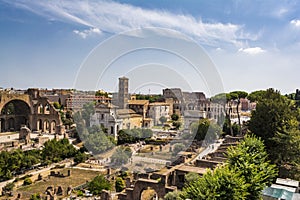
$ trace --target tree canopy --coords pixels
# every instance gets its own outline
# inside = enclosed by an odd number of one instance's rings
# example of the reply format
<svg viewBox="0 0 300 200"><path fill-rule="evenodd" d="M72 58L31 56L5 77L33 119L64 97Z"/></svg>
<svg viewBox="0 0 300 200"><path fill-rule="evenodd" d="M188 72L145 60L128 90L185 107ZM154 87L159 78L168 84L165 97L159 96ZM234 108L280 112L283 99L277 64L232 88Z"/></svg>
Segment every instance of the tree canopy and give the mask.
<svg viewBox="0 0 300 200"><path fill-rule="evenodd" d="M266 147L266 149L270 156L271 161L277 165L280 169L279 173L281 177L295 178L300 171L300 161L297 155L299 155L300 151L299 122L300 118L299 109L295 106L295 102L280 94L280 92L273 89L267 89L269 90L259 92L259 96L257 101L256 110L253 111L251 119L249 123L249 130L254 134L262 138Z"/></svg>
<svg viewBox="0 0 300 200"><path fill-rule="evenodd" d="M247 186L248 186L243 178L238 173L234 173L227 167L218 167L213 170L209 170L200 178L196 181L191 182L185 187L183 189L181 196L184 199L189 199L208 200L206 199L215 200L237 200L246 199L247 194L246 190Z"/></svg>
<svg viewBox="0 0 300 200"><path fill-rule="evenodd" d="M112 188L112 184L102 175L99 175L95 177L92 181L88 183L88 189L93 193L91 194L97 195L101 194L101 193L103 189L106 190L110 190Z"/></svg>
<svg viewBox="0 0 300 200"><path fill-rule="evenodd" d="M217 167L213 170L209 170L201 177L186 184L182 191L179 195L181 199L193 199L206 200L204 199L221 200L244 199L246 200L260 199L261 192L266 186L270 185L272 181L277 175L275 165L272 165L267 159L267 154L264 148L263 142L255 137L246 136L243 142L241 142L237 147L231 147L228 151L228 158L226 163ZM178 199L178 195L174 197Z"/></svg>
<svg viewBox="0 0 300 200"><path fill-rule="evenodd" d="M277 152L279 144L276 139L279 134L286 134L286 131L290 129L293 121L297 121L295 116L292 112L292 108L289 100L285 97L281 95L279 91L275 91L274 89L269 89L264 92L259 92L264 95L259 97L259 100L257 101L256 110L252 111L252 115L249 124L249 130L254 134L259 137L261 137L265 144L268 152L270 155L272 160L275 161L278 159Z"/></svg>
<svg viewBox="0 0 300 200"><path fill-rule="evenodd" d="M148 139L146 138L151 138L153 135L153 131L150 129L142 129L139 128L135 129L123 129L118 132L118 145L129 143L128 144L134 143L138 141Z"/></svg>
<svg viewBox="0 0 300 200"><path fill-rule="evenodd" d="M167 122L167 118L165 116L161 116L159 119L159 122L160 120L161 124L165 124L163 123Z"/></svg>
<svg viewBox="0 0 300 200"><path fill-rule="evenodd" d="M111 157L111 162L118 166L121 166L128 163L129 159L130 157L131 159L132 153L132 152L130 148L128 147L118 147Z"/></svg>
<svg viewBox="0 0 300 200"><path fill-rule="evenodd" d="M68 139L57 140L53 139L44 143L44 148L41 150L35 150L23 151L19 149L15 150L9 152L5 151L0 152L0 181L11 179L14 175L18 174L23 173L39 163L46 165L54 162L58 162L66 158L74 157L80 152L75 149L72 144L69 143Z"/></svg>
<svg viewBox="0 0 300 200"><path fill-rule="evenodd" d="M241 177L243 177L245 181L248 186L246 189L247 192L246 199L250 200L255 199L259 199L262 191L265 187L271 184L274 179L277 175L276 166L271 164L267 156L263 142L259 139L255 137L245 136L244 140L236 147L232 147L228 149L227 154L228 158L227 161L229 168L233 171L239 172Z"/></svg>
<svg viewBox="0 0 300 200"><path fill-rule="evenodd" d="M195 139L200 141L201 140L208 139L206 140L212 141L218 138L219 135L220 137L221 131L222 133L221 128L218 124L214 123L207 119L201 119L197 122L192 123L191 127L191 131L194 136L195 134Z"/></svg>

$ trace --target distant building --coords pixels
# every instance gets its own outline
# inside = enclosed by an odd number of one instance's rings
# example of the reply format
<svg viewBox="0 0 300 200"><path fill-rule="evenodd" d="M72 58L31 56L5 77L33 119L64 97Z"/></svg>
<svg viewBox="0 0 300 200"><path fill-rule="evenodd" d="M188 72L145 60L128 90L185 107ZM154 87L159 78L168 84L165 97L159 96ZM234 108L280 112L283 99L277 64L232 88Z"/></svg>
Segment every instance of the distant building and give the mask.
<svg viewBox="0 0 300 200"><path fill-rule="evenodd" d="M137 114L133 110L129 109L118 109L118 107L113 105L110 103L100 103L96 105L95 110L95 114L91 116L90 121L90 125L92 126L94 125L101 126L107 129L107 133L111 135L116 138L117 136L118 131L122 129L126 129L141 128L143 119L142 115Z"/></svg>
<svg viewBox="0 0 300 200"><path fill-rule="evenodd" d="M184 101L182 92L180 88L165 88L167 89L163 89L163 97L166 99L173 99L173 113L180 114L182 114L185 109Z"/></svg>
<svg viewBox="0 0 300 200"><path fill-rule="evenodd" d="M149 106L149 100L129 100L128 103L128 107L133 110L137 113L143 116L143 118L146 118L147 113Z"/></svg>
<svg viewBox="0 0 300 200"><path fill-rule="evenodd" d="M166 117L168 120L170 117L170 105L169 103L161 102L154 102L149 104L149 109L148 114L149 118L153 119L154 126L155 125L161 124L160 119L162 117Z"/></svg>
<svg viewBox="0 0 300 200"><path fill-rule="evenodd" d="M206 98L205 94L202 92L184 92L179 88L166 88L168 89L163 89L163 97L166 99L172 99L173 101L173 112L177 114L183 115L183 117L187 117L185 115L189 113L185 111L195 111L195 112L191 112L187 118L191 118L191 113L194 113L197 117L201 112L201 116L205 116L204 118L214 119L214 120L218 121L223 117L225 112L223 104L211 102L210 100Z"/></svg>
<svg viewBox="0 0 300 200"><path fill-rule="evenodd" d="M129 79L125 77L120 77L119 80L119 86L118 99L118 103L119 101L118 105L120 109L124 109L128 108L129 92L128 85Z"/></svg>
<svg viewBox="0 0 300 200"><path fill-rule="evenodd" d="M71 95L70 97L66 99L66 109L69 110L78 110L82 109L85 104L93 102L97 103L106 102L106 103L111 102L111 98L103 96L88 95L84 94L74 94L76 95Z"/></svg>
<svg viewBox="0 0 300 200"><path fill-rule="evenodd" d="M250 101L247 99L244 98L240 99L241 110L243 111L247 111L250 110Z"/></svg>
<svg viewBox="0 0 300 200"><path fill-rule="evenodd" d="M184 130L185 132L189 132L191 124L200 120L201 119L206 118L206 112L197 110L187 110L185 111L184 112Z"/></svg>

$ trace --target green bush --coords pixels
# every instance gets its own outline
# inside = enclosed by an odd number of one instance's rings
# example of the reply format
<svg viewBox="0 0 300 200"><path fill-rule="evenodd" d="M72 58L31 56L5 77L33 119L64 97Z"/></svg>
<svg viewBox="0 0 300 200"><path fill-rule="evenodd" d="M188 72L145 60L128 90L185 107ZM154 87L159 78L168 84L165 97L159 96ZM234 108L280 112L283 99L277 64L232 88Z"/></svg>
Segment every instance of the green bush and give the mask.
<svg viewBox="0 0 300 200"><path fill-rule="evenodd" d="M33 183L31 179L27 177L27 178L24 179L23 185L27 186L25 185L31 185Z"/></svg>
<svg viewBox="0 0 300 200"><path fill-rule="evenodd" d="M77 196L80 197L84 196L83 195L83 191L79 190L77 192Z"/></svg>
<svg viewBox="0 0 300 200"><path fill-rule="evenodd" d="M88 184L88 188L91 192L92 194L97 195L101 194L101 193L103 189L108 190L110 190L112 186L112 185L103 175L99 175L97 176Z"/></svg>
<svg viewBox="0 0 300 200"><path fill-rule="evenodd" d="M115 186L116 192L120 192L124 190L125 188L126 187L125 182L121 177L117 177L116 179Z"/></svg>
<svg viewBox="0 0 300 200"><path fill-rule="evenodd" d="M30 198L30 200L41 200L41 198L40 194L36 193L34 194L32 194Z"/></svg>

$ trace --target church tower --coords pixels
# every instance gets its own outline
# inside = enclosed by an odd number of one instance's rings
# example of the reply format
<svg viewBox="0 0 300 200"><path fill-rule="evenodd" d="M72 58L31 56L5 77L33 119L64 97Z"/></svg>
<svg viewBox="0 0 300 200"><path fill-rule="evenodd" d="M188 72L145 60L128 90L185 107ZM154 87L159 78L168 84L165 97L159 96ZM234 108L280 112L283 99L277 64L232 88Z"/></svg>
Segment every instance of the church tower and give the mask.
<svg viewBox="0 0 300 200"><path fill-rule="evenodd" d="M120 77L119 80L119 84L118 101L118 105L120 109L127 109L128 107L129 94L128 91L128 85L129 79L125 77Z"/></svg>

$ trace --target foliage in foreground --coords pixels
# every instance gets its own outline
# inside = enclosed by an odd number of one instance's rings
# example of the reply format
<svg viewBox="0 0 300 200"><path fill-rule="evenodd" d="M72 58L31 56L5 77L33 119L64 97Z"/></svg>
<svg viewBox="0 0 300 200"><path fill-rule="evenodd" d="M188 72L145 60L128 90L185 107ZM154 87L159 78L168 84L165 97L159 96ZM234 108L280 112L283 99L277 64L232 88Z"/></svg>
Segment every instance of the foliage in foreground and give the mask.
<svg viewBox="0 0 300 200"><path fill-rule="evenodd" d="M196 181L192 182L186 187L185 186L181 195L185 199L201 199L205 200L207 199L216 200L220 199L225 200L231 200L246 199L247 193L247 188L248 186L243 178L238 173L234 173L227 166L219 167L213 170L208 170L201 178Z"/></svg>
<svg viewBox="0 0 300 200"><path fill-rule="evenodd" d="M117 177L116 179L115 186L116 192L120 192L125 189L126 185L125 186L125 182L121 177Z"/></svg>
<svg viewBox="0 0 300 200"><path fill-rule="evenodd" d="M244 140L236 147L232 147L228 149L227 154L228 157L227 162L229 167L233 172L238 171L245 181L248 186L246 190L248 194L246 199L259 199L262 190L267 186L271 184L274 179L277 175L277 170L275 165L270 164L270 161L266 158L269 158L265 150L263 142L255 137L245 136Z"/></svg>
<svg viewBox="0 0 300 200"><path fill-rule="evenodd" d="M272 165L267 159L267 154L264 148L263 142L255 137L246 136L243 142L240 143L237 147L233 147L228 150L228 159L225 165L220 166L213 170L210 170L200 178L187 184L179 195L183 199L196 199L203 200L207 199L216 200L223 200L246 199L244 200L260 199L261 191L267 186L271 184L273 179L277 176L275 165Z"/></svg>

